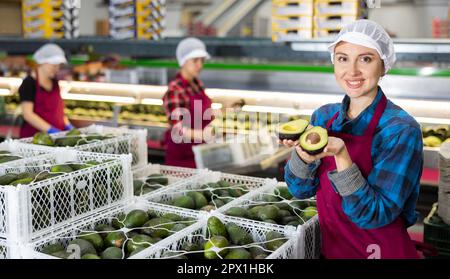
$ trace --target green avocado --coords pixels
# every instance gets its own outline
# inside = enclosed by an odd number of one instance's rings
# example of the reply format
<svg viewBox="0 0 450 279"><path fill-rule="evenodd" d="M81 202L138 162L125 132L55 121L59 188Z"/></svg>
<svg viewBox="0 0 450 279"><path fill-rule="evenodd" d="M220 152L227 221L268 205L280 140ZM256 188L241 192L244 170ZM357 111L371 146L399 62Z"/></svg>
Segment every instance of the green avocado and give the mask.
<svg viewBox="0 0 450 279"><path fill-rule="evenodd" d="M274 231L270 231L266 233L266 246L268 250L274 251L276 250L284 244L284 243L288 240L279 233Z"/></svg>
<svg viewBox="0 0 450 279"><path fill-rule="evenodd" d="M202 193L198 192L188 192L187 195L188 196L194 199L195 209L200 209L208 204L208 202L204 195Z"/></svg>
<svg viewBox="0 0 450 279"><path fill-rule="evenodd" d="M121 249L117 247L110 247L106 249L101 253L101 258L104 259L123 259L123 254L122 249Z"/></svg>
<svg viewBox="0 0 450 279"><path fill-rule="evenodd" d="M10 173L0 176L0 185L7 185L14 181L18 179L18 174L14 173Z"/></svg>
<svg viewBox="0 0 450 279"><path fill-rule="evenodd" d="M328 135L327 130L319 126L312 127L314 128L309 129L302 134L300 138L300 142L299 143L301 148L307 153L311 155L315 155L321 153L325 147L328 143Z"/></svg>
<svg viewBox="0 0 450 279"><path fill-rule="evenodd" d="M40 145L53 146L55 145L53 139L47 134L43 132L37 132L33 137L32 143L35 144Z"/></svg>
<svg viewBox="0 0 450 279"><path fill-rule="evenodd" d="M308 121L301 119L296 120L290 121L286 123L282 123L278 125L278 136L280 140L291 140L295 141L299 139L302 134L306 129L308 127L309 123Z"/></svg>
<svg viewBox="0 0 450 279"><path fill-rule="evenodd" d="M224 237L219 235L218 235L211 237L204 245L204 257L207 259L218 259L220 254L220 257L225 257L227 253L227 249L223 249L224 248L226 248L229 244L228 240ZM212 248L218 249L223 248L219 252L218 254L216 251L212 250Z"/></svg>
<svg viewBox="0 0 450 279"><path fill-rule="evenodd" d="M226 228L227 232L232 243L236 245L247 245L253 242L253 240L250 234L243 229L237 225L233 223L227 223Z"/></svg>
<svg viewBox="0 0 450 279"><path fill-rule="evenodd" d="M131 253L135 251L136 249L141 248L145 248L149 247L156 242L155 241L155 240L147 235L139 234L132 237L132 238L127 241L127 249L128 253Z"/></svg>
<svg viewBox="0 0 450 279"><path fill-rule="evenodd" d="M66 250L61 250L59 251L58 251L51 253L52 256L63 259L67 259L68 257L72 255L73 254L65 251Z"/></svg>
<svg viewBox="0 0 450 279"><path fill-rule="evenodd" d="M169 219L167 219L162 217L160 218L154 218L145 223L142 227L143 227L142 232L143 233L155 238L155 237L164 238L170 235L171 231L175 224L175 222Z"/></svg>
<svg viewBox="0 0 450 279"><path fill-rule="evenodd" d="M56 244L51 244L42 248L41 252L47 254L51 255L51 254L56 252L63 251L65 250L63 246L59 243L54 243Z"/></svg>
<svg viewBox="0 0 450 279"><path fill-rule="evenodd" d="M250 259L252 258L250 252L243 248L232 248L234 249L230 249L230 250L225 257L225 259Z"/></svg>
<svg viewBox="0 0 450 279"><path fill-rule="evenodd" d="M133 228L140 227L149 220L148 216L146 212L142 210L132 210L127 214L123 223L125 227L130 229Z"/></svg>
<svg viewBox="0 0 450 279"><path fill-rule="evenodd" d="M175 198L173 201L173 205L175 206L184 208L189 209L195 209L195 202L193 198L189 196L180 196L182 197Z"/></svg>
<svg viewBox="0 0 450 279"><path fill-rule="evenodd" d="M154 185L154 184L158 185L162 185L167 186L169 181L168 182L168 178L161 174L152 174L146 178L146 183L151 184L149 185Z"/></svg>
<svg viewBox="0 0 450 279"><path fill-rule="evenodd" d="M94 247L97 251L101 251L102 250L104 245L102 237L98 233L94 232L81 232L79 236L78 234L78 239L83 239L89 241Z"/></svg>
<svg viewBox="0 0 450 279"><path fill-rule="evenodd" d="M105 248L106 247L114 247L121 248L123 245L126 239L126 238L125 234L121 231L116 231L118 232L110 232L106 237L104 241Z"/></svg>
<svg viewBox="0 0 450 279"><path fill-rule="evenodd" d="M239 207L232 207L228 209L225 214L231 216L245 218L247 217L247 210L245 208Z"/></svg>
<svg viewBox="0 0 450 279"><path fill-rule="evenodd" d="M65 136L76 136L81 135L81 133L78 129L74 128L65 134L67 135Z"/></svg>
<svg viewBox="0 0 450 279"><path fill-rule="evenodd" d="M86 240L82 239L74 239L68 243L68 249L70 245L74 245L80 248L79 252L80 250L80 256L82 256L86 254L96 254L96 250L92 243Z"/></svg>
<svg viewBox="0 0 450 279"><path fill-rule="evenodd" d="M62 147L72 147L77 146L79 142L82 138L78 136L72 136L68 137L63 137L57 138L54 140L54 144L57 146Z"/></svg>
<svg viewBox="0 0 450 279"><path fill-rule="evenodd" d="M207 223L207 227L209 232L211 236L219 236L228 237L228 234L225 226L220 219L214 216L212 216L208 218Z"/></svg>
<svg viewBox="0 0 450 279"><path fill-rule="evenodd" d="M274 220L278 218L279 208L273 205L267 205L265 206L264 206L258 211L257 216L260 220L265 220L270 219Z"/></svg>
<svg viewBox="0 0 450 279"><path fill-rule="evenodd" d="M292 194L290 193L288 188L285 186L278 186L274 191L274 195L281 197L286 200L289 200L293 198Z"/></svg>
<svg viewBox="0 0 450 279"><path fill-rule="evenodd" d="M32 183L34 180L34 178L30 177L26 177L28 178L24 178L16 180L10 183L9 185L14 186L16 186L20 184L25 185Z"/></svg>
<svg viewBox="0 0 450 279"><path fill-rule="evenodd" d="M22 157L16 156L1 156L0 159L0 163L4 163L17 160L22 159Z"/></svg>
<svg viewBox="0 0 450 279"><path fill-rule="evenodd" d="M55 173L69 173L75 171L69 166L71 165L66 164L62 164L60 165L56 165L51 167L50 172Z"/></svg>
<svg viewBox="0 0 450 279"><path fill-rule="evenodd" d="M93 254L86 254L82 256L81 259L100 259L102 258L97 255Z"/></svg>
<svg viewBox="0 0 450 279"><path fill-rule="evenodd" d="M174 213L166 213L160 217L165 218L171 220L175 222L182 221L183 218L180 216Z"/></svg>
<svg viewBox="0 0 450 279"><path fill-rule="evenodd" d="M106 238L107 235L111 232L115 231L117 230L113 227L107 224L100 224L96 226L94 230L97 231L102 238Z"/></svg>

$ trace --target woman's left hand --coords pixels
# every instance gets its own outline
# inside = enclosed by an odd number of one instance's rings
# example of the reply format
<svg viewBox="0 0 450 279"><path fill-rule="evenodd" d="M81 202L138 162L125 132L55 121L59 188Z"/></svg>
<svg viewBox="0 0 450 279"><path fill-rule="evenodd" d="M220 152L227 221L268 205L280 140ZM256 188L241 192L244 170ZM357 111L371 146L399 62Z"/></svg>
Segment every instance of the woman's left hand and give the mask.
<svg viewBox="0 0 450 279"><path fill-rule="evenodd" d="M346 149L345 143L342 139L335 137L329 137L327 146L325 147L323 152L327 154L329 156L334 156L339 155L342 151Z"/></svg>

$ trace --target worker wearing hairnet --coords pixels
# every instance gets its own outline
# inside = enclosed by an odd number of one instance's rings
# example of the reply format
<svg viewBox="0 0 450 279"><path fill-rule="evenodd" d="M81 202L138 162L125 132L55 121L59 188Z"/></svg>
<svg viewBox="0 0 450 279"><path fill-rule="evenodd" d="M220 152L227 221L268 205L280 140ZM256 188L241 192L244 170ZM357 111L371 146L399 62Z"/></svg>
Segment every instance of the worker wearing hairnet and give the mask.
<svg viewBox="0 0 450 279"><path fill-rule="evenodd" d="M34 53L33 58L38 67L28 76L23 81L19 89L19 92L24 121L25 120L20 132L20 137L28 137L32 136L37 132L55 133L60 131L73 129L73 127L64 113L64 103L60 94L60 90L56 76L61 64L67 63L64 52L60 47L54 44L45 44Z"/></svg>
<svg viewBox="0 0 450 279"><path fill-rule="evenodd" d="M203 68L204 61L210 57L203 42L196 38L186 38L179 43L176 50L176 56L180 69L174 78L169 82L168 89L163 98L163 103L169 122L169 128L165 134L166 155L165 162L168 165L195 168L196 166L192 147L196 144L204 143L205 130L210 130L208 125L211 121L211 114L206 112L211 109L211 100L205 93L203 83L200 81L199 76Z"/></svg>
<svg viewBox="0 0 450 279"><path fill-rule="evenodd" d="M380 80L392 67L396 59L392 40L381 26L371 20L357 20L343 28L335 40L329 47L336 81L346 94L341 103L325 105L316 110L311 117L311 125L326 128L329 140L321 153L312 156L293 141L282 140L286 146L295 146L291 158L285 168L285 179L291 193L298 198L308 198L316 196L318 216L322 238L322 255L326 258L417 258L418 254L406 229L417 221L416 209L423 163L421 130L414 118L387 98L378 84Z"/></svg>

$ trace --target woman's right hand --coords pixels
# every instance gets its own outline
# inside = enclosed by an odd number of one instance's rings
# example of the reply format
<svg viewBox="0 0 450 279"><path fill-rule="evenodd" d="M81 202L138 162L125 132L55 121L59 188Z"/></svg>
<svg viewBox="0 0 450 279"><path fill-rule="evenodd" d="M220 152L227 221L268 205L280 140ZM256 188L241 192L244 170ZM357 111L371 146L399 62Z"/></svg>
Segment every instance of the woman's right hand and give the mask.
<svg viewBox="0 0 450 279"><path fill-rule="evenodd" d="M294 147L295 148L297 153L302 160L307 164L314 162L316 160L317 160L316 156L309 155L309 154L302 150L302 149L298 143L300 143L298 141L286 140L286 139L282 141L280 140L278 140L279 144L282 144L288 148Z"/></svg>

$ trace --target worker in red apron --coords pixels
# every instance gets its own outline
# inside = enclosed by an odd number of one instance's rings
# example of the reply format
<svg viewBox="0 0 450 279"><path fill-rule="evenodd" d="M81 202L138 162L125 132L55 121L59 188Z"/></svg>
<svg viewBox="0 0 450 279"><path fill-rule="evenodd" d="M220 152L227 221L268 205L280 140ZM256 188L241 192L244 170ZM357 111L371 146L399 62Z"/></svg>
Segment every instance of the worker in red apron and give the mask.
<svg viewBox="0 0 450 279"><path fill-rule="evenodd" d="M169 128L165 134L164 140L166 148L165 164L175 166L194 168L196 167L194 155L192 147L205 142L204 135L210 134L211 128L207 125L212 121L211 116L208 112L211 108L211 100L205 93L203 83L199 80L199 76L203 68L204 61L210 57L203 42L196 38L186 38L179 43L176 50L177 60L180 66L180 70L168 85L168 89L163 98L163 104L169 121Z"/></svg>
<svg viewBox="0 0 450 279"><path fill-rule="evenodd" d="M64 103L60 94L60 90L56 76L59 70L60 64L67 63L64 52L60 47L54 44L46 44L40 48L34 53L33 58L37 65L36 70L26 77L19 88L19 92L24 122L20 132L20 137L30 137L38 132L55 133L60 131L73 129L73 127L64 113Z"/></svg>
<svg viewBox="0 0 450 279"><path fill-rule="evenodd" d="M418 257L416 249L407 231L407 227L412 225L417 221L416 207L419 191L423 160L423 146L420 125L405 111L388 100L378 84L382 76L386 74L395 62L393 42L385 30L375 22L367 20L358 20L344 27L329 48L334 66L335 79L346 94L342 103L325 105L314 112L311 119L311 125L326 128L328 132L328 142L323 151L315 155L308 154L295 142L283 140L285 146L295 146L291 158L285 168L285 179L291 193L298 198L308 198L316 195L322 243L321 251L324 258L378 259L383 258L402 258L413 259Z"/></svg>

